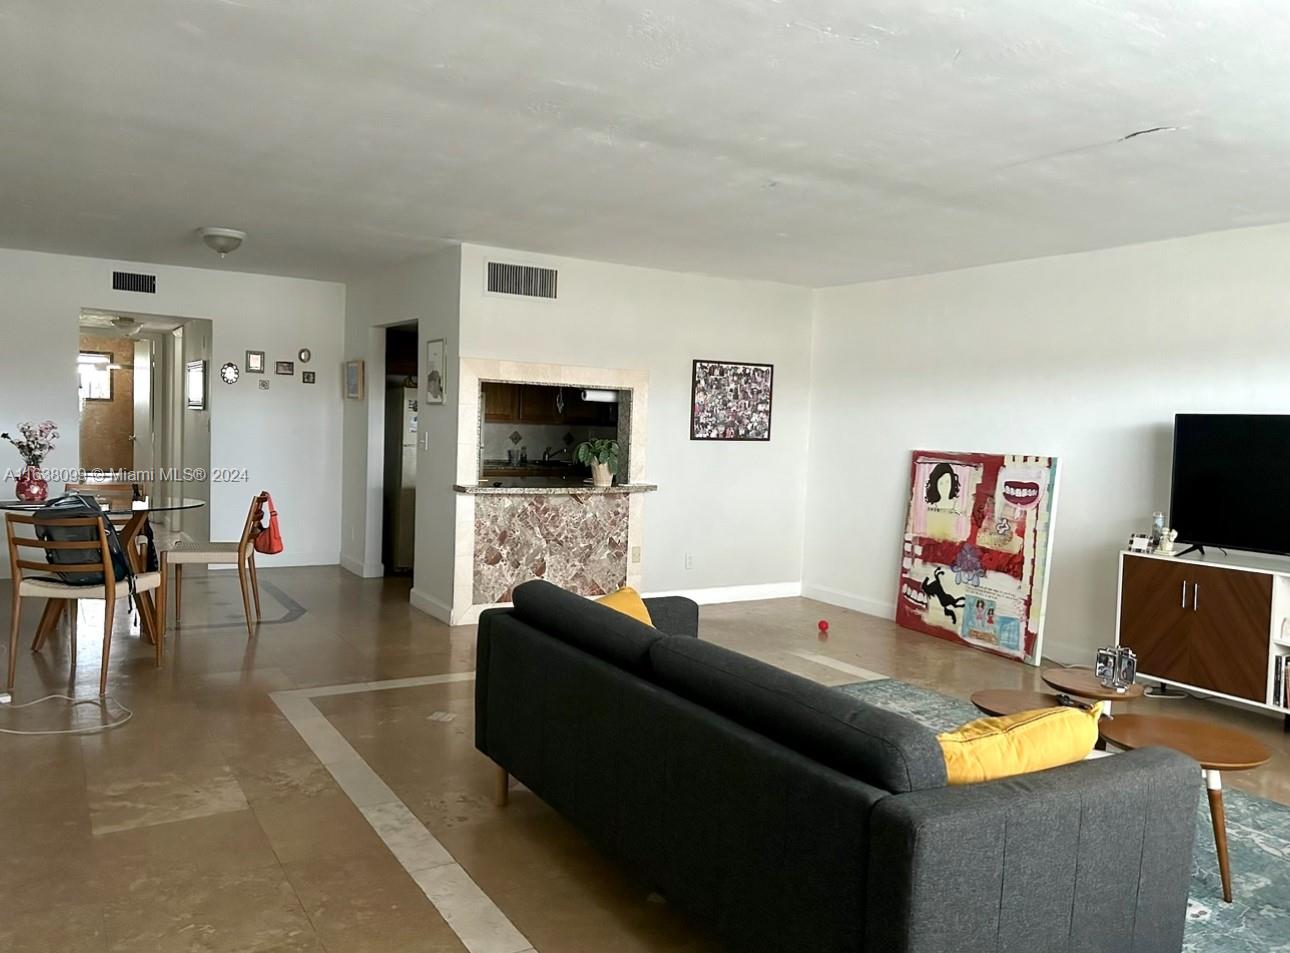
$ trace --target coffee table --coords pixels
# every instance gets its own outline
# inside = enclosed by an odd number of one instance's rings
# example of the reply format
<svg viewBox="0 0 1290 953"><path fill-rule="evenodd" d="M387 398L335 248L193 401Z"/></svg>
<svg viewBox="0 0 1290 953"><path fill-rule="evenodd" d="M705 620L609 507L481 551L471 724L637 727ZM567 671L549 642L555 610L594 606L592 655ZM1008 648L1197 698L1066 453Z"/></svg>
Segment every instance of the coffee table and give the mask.
<svg viewBox="0 0 1290 953"><path fill-rule="evenodd" d="M1092 670L1083 668L1048 668L1041 672L1041 679L1052 688L1068 693L1079 698L1104 701L1104 715L1111 716L1111 702L1139 697L1144 694L1143 686L1136 684L1130 685L1123 692L1107 688L1099 682Z"/></svg>
<svg viewBox="0 0 1290 953"><path fill-rule="evenodd" d="M973 705L988 716L1007 716L1021 712L1049 708L1059 706L1056 695L1051 693L1008 689L987 689L972 693L970 701Z"/></svg>
<svg viewBox="0 0 1290 953"><path fill-rule="evenodd" d="M1232 903L1232 893L1221 772L1247 770L1259 767L1270 759L1270 752L1260 741L1241 731L1199 720L1143 714L1123 714L1112 720L1103 720L1099 726L1102 739L1126 751L1151 746L1167 747L1182 752L1199 762L1204 771L1225 902Z"/></svg>

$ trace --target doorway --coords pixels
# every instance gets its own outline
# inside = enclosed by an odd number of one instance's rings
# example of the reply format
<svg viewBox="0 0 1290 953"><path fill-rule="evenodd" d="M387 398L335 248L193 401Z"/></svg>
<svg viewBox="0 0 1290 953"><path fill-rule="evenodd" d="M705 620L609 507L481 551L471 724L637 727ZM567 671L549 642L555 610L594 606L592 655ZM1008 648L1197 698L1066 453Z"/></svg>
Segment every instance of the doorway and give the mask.
<svg viewBox="0 0 1290 953"><path fill-rule="evenodd" d="M90 481L96 479L137 483L142 494L151 497L192 497L209 503L210 430L209 403L204 394L199 406L186 399L185 367L200 361L209 370L212 334L210 320L85 310L80 315L78 373L80 467ZM179 537L202 541L209 538L209 506L194 510L157 516L157 521Z"/></svg>
<svg viewBox="0 0 1290 953"><path fill-rule="evenodd" d="M386 575L410 575L413 570L415 542L416 476L419 406L418 371L418 325L413 322L388 327L385 331L385 420L382 533L382 561Z"/></svg>

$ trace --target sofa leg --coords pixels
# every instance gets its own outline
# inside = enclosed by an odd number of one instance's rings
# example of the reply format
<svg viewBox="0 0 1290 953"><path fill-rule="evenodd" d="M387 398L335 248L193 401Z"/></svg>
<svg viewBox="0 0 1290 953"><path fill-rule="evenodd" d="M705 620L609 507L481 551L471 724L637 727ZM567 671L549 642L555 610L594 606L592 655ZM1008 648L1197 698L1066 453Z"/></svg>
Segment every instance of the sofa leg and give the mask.
<svg viewBox="0 0 1290 953"><path fill-rule="evenodd" d="M495 803L498 807L504 807L508 805L509 801L509 775L505 768L499 765L495 767L495 789L494 793Z"/></svg>

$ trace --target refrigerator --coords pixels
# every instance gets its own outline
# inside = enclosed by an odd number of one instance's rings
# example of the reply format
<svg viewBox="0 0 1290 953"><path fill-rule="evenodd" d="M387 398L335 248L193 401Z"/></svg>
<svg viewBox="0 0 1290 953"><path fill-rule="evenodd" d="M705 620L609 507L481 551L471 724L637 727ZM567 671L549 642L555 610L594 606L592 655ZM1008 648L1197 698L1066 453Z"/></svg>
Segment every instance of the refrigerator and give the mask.
<svg viewBox="0 0 1290 953"><path fill-rule="evenodd" d="M387 385L385 407L385 484L383 560L386 574L410 573L413 569L415 530L416 463L418 432L418 389L401 385Z"/></svg>

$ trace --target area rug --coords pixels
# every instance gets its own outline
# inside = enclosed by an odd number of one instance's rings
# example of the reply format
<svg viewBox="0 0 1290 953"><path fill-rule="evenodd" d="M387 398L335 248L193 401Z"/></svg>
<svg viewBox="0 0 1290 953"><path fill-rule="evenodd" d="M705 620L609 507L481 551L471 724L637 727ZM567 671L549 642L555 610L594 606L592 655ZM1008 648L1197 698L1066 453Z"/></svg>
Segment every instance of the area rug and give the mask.
<svg viewBox="0 0 1290 953"><path fill-rule="evenodd" d="M1206 798L1199 798L1197 835L1184 953L1290 953L1290 807L1228 788L1224 792L1235 903L1222 903L1221 884ZM840 690L871 704L906 715L939 733L981 716L970 703L890 678L839 686Z"/></svg>

